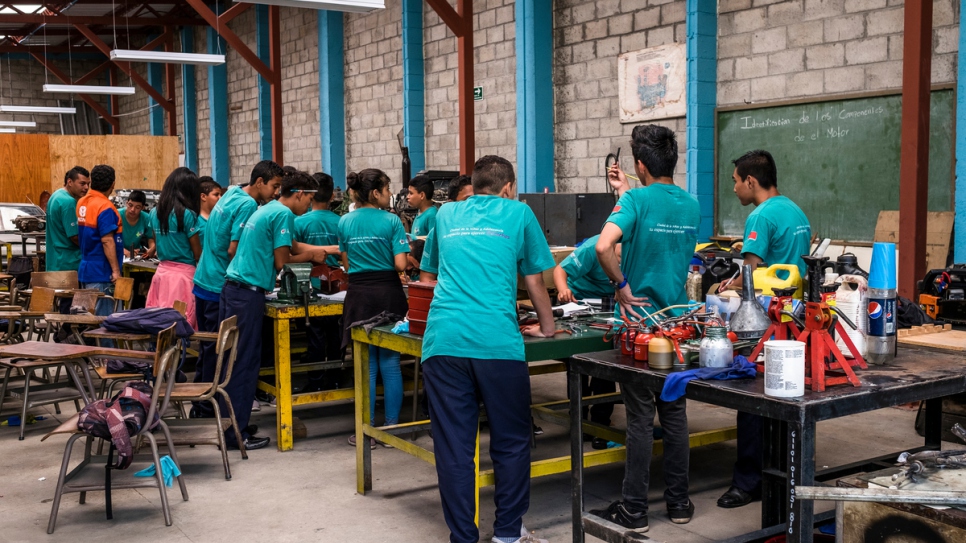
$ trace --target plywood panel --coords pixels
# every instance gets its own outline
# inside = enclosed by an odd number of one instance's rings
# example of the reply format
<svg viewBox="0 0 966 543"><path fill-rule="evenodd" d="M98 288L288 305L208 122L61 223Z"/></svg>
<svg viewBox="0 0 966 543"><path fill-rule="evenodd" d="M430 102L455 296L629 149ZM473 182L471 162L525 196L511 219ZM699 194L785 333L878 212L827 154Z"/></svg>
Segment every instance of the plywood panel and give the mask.
<svg viewBox="0 0 966 543"><path fill-rule="evenodd" d="M898 338L899 345L917 347L945 351L966 352L966 332L957 330L949 330L940 333L909 336Z"/></svg>
<svg viewBox="0 0 966 543"><path fill-rule="evenodd" d="M39 134L0 134L0 202L26 203L31 202L38 203L42 191L50 189L50 174L48 136Z"/></svg>
<svg viewBox="0 0 966 543"><path fill-rule="evenodd" d="M50 136L51 187L56 188L62 185L64 173L77 163L89 169L98 164L108 164L115 168L117 178L116 189L133 188L160 190L168 174L177 167L180 148L177 137L157 136Z"/></svg>
<svg viewBox="0 0 966 543"><path fill-rule="evenodd" d="M51 135L49 148L50 178L50 189L51 193L64 185L64 177L67 171L76 166L80 166L90 170L95 164L102 163L105 156L105 136L65 136Z"/></svg>

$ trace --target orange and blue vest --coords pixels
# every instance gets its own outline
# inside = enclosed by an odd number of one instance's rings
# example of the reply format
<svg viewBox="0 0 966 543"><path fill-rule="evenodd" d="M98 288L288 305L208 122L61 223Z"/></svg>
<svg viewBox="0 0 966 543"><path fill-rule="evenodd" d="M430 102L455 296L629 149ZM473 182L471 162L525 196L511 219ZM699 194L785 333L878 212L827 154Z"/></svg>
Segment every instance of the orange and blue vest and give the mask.
<svg viewBox="0 0 966 543"><path fill-rule="evenodd" d="M111 267L104 252L101 240L104 236L113 234L119 267L123 261L123 240L120 214L108 198L102 193L92 189L77 202L78 238L81 256L80 266L78 270L78 281L82 283L110 282L112 273Z"/></svg>

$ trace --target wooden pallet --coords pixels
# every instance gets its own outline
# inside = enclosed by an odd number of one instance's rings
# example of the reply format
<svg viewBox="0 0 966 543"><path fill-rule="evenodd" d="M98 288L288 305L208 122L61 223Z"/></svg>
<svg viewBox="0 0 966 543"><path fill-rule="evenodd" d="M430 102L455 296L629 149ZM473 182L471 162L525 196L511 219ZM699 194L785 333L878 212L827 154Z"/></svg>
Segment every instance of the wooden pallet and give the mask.
<svg viewBox="0 0 966 543"><path fill-rule="evenodd" d="M952 330L952 324L946 324L941 326L932 324L928 324L926 325L918 326L906 329L902 329L898 330L897 335L899 338L929 334L940 333L946 331Z"/></svg>

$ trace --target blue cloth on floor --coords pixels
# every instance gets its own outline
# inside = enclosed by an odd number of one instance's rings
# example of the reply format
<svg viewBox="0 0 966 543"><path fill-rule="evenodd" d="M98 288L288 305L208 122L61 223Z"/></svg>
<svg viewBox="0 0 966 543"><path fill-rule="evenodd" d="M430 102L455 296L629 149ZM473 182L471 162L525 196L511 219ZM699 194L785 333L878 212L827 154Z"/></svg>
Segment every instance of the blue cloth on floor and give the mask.
<svg viewBox="0 0 966 543"><path fill-rule="evenodd" d="M664 402L672 402L685 395L685 390L688 382L695 379L708 380L726 380L746 378L754 378L756 374L756 365L750 362L743 355L737 355L730 366L722 368L703 368L668 374L660 398Z"/></svg>
<svg viewBox="0 0 966 543"><path fill-rule="evenodd" d="M181 475L181 471L175 462L167 455L160 457L160 461L162 472L162 476L165 486L169 487L173 487L173 478ZM153 464L148 467L134 474L135 477L154 477L156 473L155 466Z"/></svg>

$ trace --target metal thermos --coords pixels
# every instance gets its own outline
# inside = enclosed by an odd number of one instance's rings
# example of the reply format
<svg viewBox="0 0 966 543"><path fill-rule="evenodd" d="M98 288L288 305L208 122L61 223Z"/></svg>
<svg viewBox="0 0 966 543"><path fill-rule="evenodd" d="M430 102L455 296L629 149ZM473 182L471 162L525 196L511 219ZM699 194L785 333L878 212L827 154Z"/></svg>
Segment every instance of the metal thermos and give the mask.
<svg viewBox="0 0 966 543"><path fill-rule="evenodd" d="M753 271L750 265L743 265L742 270L742 301L737 310L732 317L730 323L731 331L735 333L739 340L759 340L771 325L771 321L766 312L756 298L753 275Z"/></svg>

